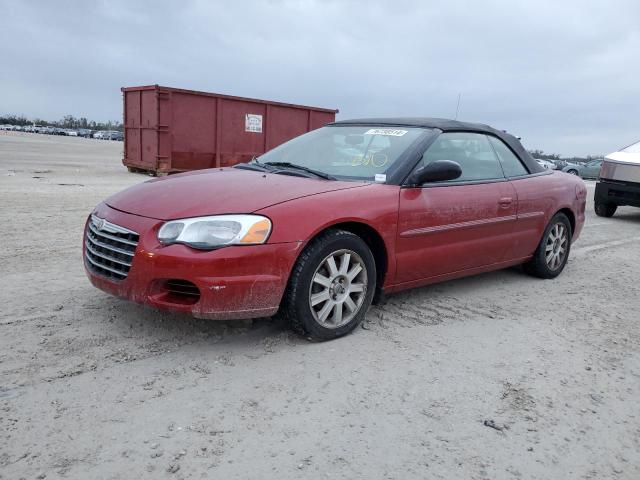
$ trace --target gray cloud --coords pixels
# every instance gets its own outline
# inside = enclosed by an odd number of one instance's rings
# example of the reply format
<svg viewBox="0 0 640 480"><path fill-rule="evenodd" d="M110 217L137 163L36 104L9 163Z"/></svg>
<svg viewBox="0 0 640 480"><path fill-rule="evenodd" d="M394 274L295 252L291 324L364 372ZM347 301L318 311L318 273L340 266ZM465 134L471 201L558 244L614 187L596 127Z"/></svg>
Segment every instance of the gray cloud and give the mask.
<svg viewBox="0 0 640 480"><path fill-rule="evenodd" d="M70 114L103 120L121 118L120 86L159 84L341 109L340 118L407 115L453 117L458 93L463 94L459 118L487 123L522 136L526 146L569 155L607 153L640 138L640 66L637 55L640 50L640 4L636 1L589 1L437 2L398 0L393 2L317 1L225 2L195 1L173 2L100 1L1 2L0 35L0 111L49 118Z"/></svg>

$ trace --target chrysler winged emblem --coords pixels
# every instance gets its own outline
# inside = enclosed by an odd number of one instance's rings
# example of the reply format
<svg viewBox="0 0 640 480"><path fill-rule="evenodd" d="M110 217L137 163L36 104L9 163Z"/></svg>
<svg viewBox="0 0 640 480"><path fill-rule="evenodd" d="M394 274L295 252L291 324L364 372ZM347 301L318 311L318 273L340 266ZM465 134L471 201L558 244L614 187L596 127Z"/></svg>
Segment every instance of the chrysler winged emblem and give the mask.
<svg viewBox="0 0 640 480"><path fill-rule="evenodd" d="M106 222L105 220L100 218L96 218L94 222L94 226L99 230L102 230L104 227Z"/></svg>

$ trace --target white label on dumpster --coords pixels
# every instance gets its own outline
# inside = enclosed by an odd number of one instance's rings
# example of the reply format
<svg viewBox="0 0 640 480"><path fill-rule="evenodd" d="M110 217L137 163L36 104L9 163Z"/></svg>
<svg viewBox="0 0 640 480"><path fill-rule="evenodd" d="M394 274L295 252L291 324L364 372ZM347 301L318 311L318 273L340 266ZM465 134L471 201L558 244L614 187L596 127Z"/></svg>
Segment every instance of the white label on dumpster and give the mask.
<svg viewBox="0 0 640 480"><path fill-rule="evenodd" d="M376 135L397 136L404 136L407 132L407 130L389 129L371 129L364 133L366 135Z"/></svg>
<svg viewBox="0 0 640 480"><path fill-rule="evenodd" d="M262 115L254 114L245 114L245 132L251 132L262 133Z"/></svg>

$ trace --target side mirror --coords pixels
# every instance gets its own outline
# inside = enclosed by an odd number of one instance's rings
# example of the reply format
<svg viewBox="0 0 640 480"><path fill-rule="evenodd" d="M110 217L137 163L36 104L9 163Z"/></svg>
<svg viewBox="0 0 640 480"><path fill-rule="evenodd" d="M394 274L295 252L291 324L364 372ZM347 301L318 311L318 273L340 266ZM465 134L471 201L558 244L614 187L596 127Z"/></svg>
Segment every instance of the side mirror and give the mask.
<svg viewBox="0 0 640 480"><path fill-rule="evenodd" d="M461 166L456 162L448 160L437 160L417 170L409 177L409 184L413 186L418 186L428 182L433 182L453 180L459 178L462 174Z"/></svg>

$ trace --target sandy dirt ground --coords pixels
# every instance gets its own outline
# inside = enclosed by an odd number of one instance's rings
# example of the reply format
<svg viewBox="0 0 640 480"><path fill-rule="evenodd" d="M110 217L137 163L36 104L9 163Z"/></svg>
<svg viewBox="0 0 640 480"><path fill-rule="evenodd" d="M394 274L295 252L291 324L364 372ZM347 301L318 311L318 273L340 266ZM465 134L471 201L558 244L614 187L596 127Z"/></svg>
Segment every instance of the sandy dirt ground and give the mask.
<svg viewBox="0 0 640 480"><path fill-rule="evenodd" d="M101 199L148 177L130 173L121 165L122 143L2 132L0 136L0 306L0 478L5 479L182 479L297 479L301 478L396 479L640 479L640 209L622 208L612 219L597 218L592 211L593 182L589 182L590 201L586 226L561 277L551 281L532 279L516 268L431 286L392 296L385 306L372 308L363 326L344 339L314 344L289 332L285 326L268 319L252 322L216 322L159 312L113 298L92 287L84 275L81 254L82 229L87 215Z"/></svg>

